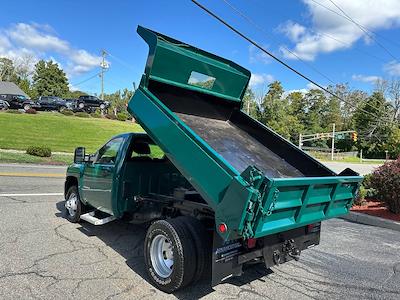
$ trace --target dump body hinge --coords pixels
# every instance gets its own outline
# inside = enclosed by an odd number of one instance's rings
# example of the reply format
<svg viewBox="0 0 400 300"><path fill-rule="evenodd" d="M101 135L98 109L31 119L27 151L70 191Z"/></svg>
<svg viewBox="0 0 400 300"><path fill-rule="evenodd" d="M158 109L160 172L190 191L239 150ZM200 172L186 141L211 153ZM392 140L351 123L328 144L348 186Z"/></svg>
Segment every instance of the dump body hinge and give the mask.
<svg viewBox="0 0 400 300"><path fill-rule="evenodd" d="M251 196L248 202L246 210L246 214L244 220L244 226L243 230L242 235L245 239L253 237L254 235L253 227L256 216L260 213L263 215L267 215L269 213L263 209L263 200L267 186L267 182L265 181L265 177L261 170L253 166L250 166L241 174L242 178L248 183L248 187L250 187L251 192Z"/></svg>

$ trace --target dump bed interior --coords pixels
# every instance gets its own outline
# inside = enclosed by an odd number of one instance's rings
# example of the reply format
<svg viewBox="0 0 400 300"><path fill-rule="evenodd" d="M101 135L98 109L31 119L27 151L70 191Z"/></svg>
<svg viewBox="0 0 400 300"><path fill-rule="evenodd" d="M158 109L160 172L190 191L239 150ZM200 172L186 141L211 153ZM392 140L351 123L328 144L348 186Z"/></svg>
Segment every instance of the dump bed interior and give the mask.
<svg viewBox="0 0 400 300"><path fill-rule="evenodd" d="M214 96L167 85L152 80L149 84L149 90L155 95L188 126L236 170L241 174L249 165L258 167L266 176L272 178L309 177L332 176L334 173L301 151L266 127L250 118L240 110L240 103L221 100Z"/></svg>

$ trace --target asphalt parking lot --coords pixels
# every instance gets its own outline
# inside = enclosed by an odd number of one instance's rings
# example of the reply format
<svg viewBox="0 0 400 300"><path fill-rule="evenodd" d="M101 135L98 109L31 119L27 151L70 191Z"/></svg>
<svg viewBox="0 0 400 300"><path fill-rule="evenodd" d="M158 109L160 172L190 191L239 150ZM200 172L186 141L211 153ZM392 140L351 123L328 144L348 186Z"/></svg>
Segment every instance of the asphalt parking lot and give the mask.
<svg viewBox="0 0 400 300"><path fill-rule="evenodd" d="M143 251L144 227L117 221L98 227L86 223L72 224L62 217L63 168L37 168L0 165L0 299L147 299L195 299L199 298L212 299L400 299L400 234L394 231L352 223L339 219L333 219L323 223L321 244L303 253L300 262L292 262L267 270L262 267L250 268L243 277L231 279L213 289L204 281L171 295L167 295L157 290L147 282L144 266ZM29 172L32 177L20 177Z"/></svg>

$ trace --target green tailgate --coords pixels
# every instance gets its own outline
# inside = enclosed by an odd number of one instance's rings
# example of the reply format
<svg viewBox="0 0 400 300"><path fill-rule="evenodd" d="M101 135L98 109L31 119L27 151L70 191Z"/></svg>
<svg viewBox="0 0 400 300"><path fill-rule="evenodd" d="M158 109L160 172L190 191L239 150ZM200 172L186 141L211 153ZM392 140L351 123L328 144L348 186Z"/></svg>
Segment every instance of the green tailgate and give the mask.
<svg viewBox="0 0 400 300"><path fill-rule="evenodd" d="M148 42L150 50L145 72L140 85L128 105L128 110L143 127L149 135L165 153L175 166L215 211L216 225L223 223L227 225L228 231L219 234L226 240L240 238L259 237L287 230L345 214L349 211L357 192L362 176L339 176L260 123L241 117L239 109L251 73L234 63L139 26L138 32ZM261 141L275 152L279 151L282 163L298 164L297 168L304 177L269 178L257 166L249 165L244 171L236 169L192 128L180 118L187 108L181 103L189 100L178 96L188 91L197 99L202 99L233 110L225 124L236 124L235 131L239 125L243 133L250 132ZM199 86L189 82L193 71L215 78L212 85ZM200 109L191 113L203 116L218 107L212 106L211 109ZM210 118L209 123L217 123L222 121ZM172 91L167 102L163 97L168 96L168 91ZM263 142L263 136L268 136L270 140ZM272 146L280 144L278 148ZM231 117L235 115L237 120Z"/></svg>

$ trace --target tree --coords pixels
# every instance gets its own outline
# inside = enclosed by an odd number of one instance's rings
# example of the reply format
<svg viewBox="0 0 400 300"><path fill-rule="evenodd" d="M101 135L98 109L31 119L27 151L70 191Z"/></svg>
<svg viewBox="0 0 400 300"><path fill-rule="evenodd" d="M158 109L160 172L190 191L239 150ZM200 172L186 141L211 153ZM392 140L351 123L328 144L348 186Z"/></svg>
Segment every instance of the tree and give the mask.
<svg viewBox="0 0 400 300"><path fill-rule="evenodd" d="M274 81L268 85L268 91L265 95L262 101L261 106L261 118L262 122L266 124L270 121L279 119L282 112L283 107L282 96L284 91L282 86L279 81Z"/></svg>
<svg viewBox="0 0 400 300"><path fill-rule="evenodd" d="M251 88L247 88L247 89L243 98L242 109L245 113L256 119L259 119L260 115L260 111L257 103L255 99L255 95Z"/></svg>
<svg viewBox="0 0 400 300"><path fill-rule="evenodd" d="M1 58L0 59L0 81L5 81L16 82L18 78L17 74L16 73L14 64L12 60L4 57L3 57Z"/></svg>
<svg viewBox="0 0 400 300"><path fill-rule="evenodd" d="M64 97L69 91L68 80L63 70L59 68L58 64L57 64L50 60L48 61L40 60L35 66L35 70L33 76L33 82L32 86L38 96L53 96Z"/></svg>
<svg viewBox="0 0 400 300"><path fill-rule="evenodd" d="M365 157L377 158L384 157L384 145L394 129L390 121L390 116L392 112L392 107L385 99L381 92L376 91L362 103L359 106L354 114L354 122L355 128L358 134L358 140L357 147L362 150Z"/></svg>

